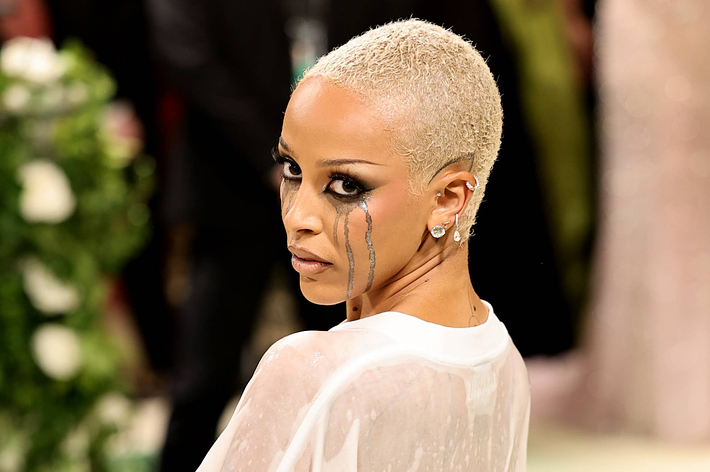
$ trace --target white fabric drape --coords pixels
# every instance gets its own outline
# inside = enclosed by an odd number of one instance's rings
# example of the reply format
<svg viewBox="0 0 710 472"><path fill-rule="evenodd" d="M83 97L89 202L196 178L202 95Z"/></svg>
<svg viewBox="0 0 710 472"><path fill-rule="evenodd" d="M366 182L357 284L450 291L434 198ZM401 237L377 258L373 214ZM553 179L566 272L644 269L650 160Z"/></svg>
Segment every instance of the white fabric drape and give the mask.
<svg viewBox="0 0 710 472"><path fill-rule="evenodd" d="M244 392L229 424L206 457L198 472L360 472L477 471L522 472L526 470L526 452L530 405L528 376L522 358L488 303L489 311L487 322L471 328L450 328L397 312L388 312L341 324L326 332L306 331L290 335L275 343L264 355Z"/></svg>

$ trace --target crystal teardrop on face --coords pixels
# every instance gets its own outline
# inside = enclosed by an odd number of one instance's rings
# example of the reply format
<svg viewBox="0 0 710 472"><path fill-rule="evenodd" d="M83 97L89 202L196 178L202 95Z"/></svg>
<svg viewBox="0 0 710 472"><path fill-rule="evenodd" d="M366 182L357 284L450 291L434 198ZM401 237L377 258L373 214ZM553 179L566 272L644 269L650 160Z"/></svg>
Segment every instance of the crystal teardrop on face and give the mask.
<svg viewBox="0 0 710 472"><path fill-rule="evenodd" d="M454 239L457 243L458 242L462 239L461 238L459 231L457 229L454 234Z"/></svg>

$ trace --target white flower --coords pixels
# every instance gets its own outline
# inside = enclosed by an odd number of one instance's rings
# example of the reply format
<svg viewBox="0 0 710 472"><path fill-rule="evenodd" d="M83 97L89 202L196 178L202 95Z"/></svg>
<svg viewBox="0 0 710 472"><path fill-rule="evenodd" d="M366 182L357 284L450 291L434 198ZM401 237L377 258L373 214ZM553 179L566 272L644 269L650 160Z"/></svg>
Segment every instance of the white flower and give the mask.
<svg viewBox="0 0 710 472"><path fill-rule="evenodd" d="M110 455L115 456L137 455L141 456L150 455L160 448L165 438L165 431L169 418L169 407L162 398L151 398L137 403L135 413L128 423L119 428L118 434L112 435L106 443L106 449Z"/></svg>
<svg viewBox="0 0 710 472"><path fill-rule="evenodd" d="M7 88L3 94L2 99L3 106L9 111L14 112L19 112L23 111L29 102L31 95L27 87L20 84L12 84Z"/></svg>
<svg viewBox="0 0 710 472"><path fill-rule="evenodd" d="M58 166L49 160L39 159L23 165L18 169L18 179L23 186L23 190L20 199L20 213L26 221L33 222L60 223L65 220L74 212L76 201L71 189L68 178Z"/></svg>
<svg viewBox="0 0 710 472"><path fill-rule="evenodd" d="M25 457L27 448L23 441L15 437L11 437L10 440L5 440L0 446L0 471L7 472L19 472L24 470Z"/></svg>
<svg viewBox="0 0 710 472"><path fill-rule="evenodd" d="M46 375L57 380L66 380L75 376L79 370L82 362L79 338L73 330L56 323L47 323L39 327L34 333L31 339L32 352L36 362Z"/></svg>
<svg viewBox="0 0 710 472"><path fill-rule="evenodd" d="M26 37L19 37L7 41L0 52L0 68L7 75L13 77L19 77L38 84L47 84L60 78L66 70L66 63L58 54L52 42L46 38L39 39Z"/></svg>
<svg viewBox="0 0 710 472"><path fill-rule="evenodd" d="M73 428L64 439L61 446L63 451L72 458L78 458L86 456L90 443L90 436L89 431L85 424L81 424Z"/></svg>
<svg viewBox="0 0 710 472"><path fill-rule="evenodd" d="M124 424L129 420L131 411L131 402L126 396L116 392L109 392L111 393L104 394L98 401L95 407L95 411L100 420L105 423L120 425Z"/></svg>
<svg viewBox="0 0 710 472"><path fill-rule="evenodd" d="M0 470L10 472L19 472L23 467L23 457L21 451L12 450L8 448L0 451Z"/></svg>
<svg viewBox="0 0 710 472"><path fill-rule="evenodd" d="M12 39L6 42L0 51L0 68L2 72L9 76L22 76L24 72L27 60L27 53L30 47L31 38L19 37L18 38Z"/></svg>
<svg viewBox="0 0 710 472"><path fill-rule="evenodd" d="M21 263L21 267L23 274L23 281L24 289L33 306L44 313L51 314L60 314L72 312L77 308L80 302L79 294L75 287L65 282L58 280L51 271L47 268L39 261L33 258L28 258Z"/></svg>

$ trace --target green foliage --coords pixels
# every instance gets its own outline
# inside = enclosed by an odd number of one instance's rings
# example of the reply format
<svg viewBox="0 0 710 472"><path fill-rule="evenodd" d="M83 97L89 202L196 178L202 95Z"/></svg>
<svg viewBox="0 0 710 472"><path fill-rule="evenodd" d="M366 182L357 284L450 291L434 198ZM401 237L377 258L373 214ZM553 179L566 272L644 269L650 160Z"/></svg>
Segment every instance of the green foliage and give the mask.
<svg viewBox="0 0 710 472"><path fill-rule="evenodd" d="M68 44L48 60L59 60L63 72L51 80L38 81L30 74L8 73L9 66L0 70L0 472L12 470L40 471L107 470L102 446L116 426L103 420L96 411L97 401L108 392L120 391L122 387L118 372L120 356L100 323L106 301L107 281L143 243L149 234L147 201L153 189L153 160L145 156L134 157L122 154L121 140L106 129L105 119L115 88L113 80L78 42ZM75 205L69 215L56 221L39 221L23 214L22 203L26 185L20 176L23 166L38 161L51 163L67 177ZM79 341L79 368L66 378L41 367L34 342L38 329L49 324L61 326L75 334ZM28 274L25 263L29 259L39 261L55 279L78 295L78 301L65 311L50 313L28 293ZM86 444L73 452L67 450L67 440L78 427L86 436ZM41 183L40 191L49 191L50 182ZM50 204L60 197L49 195Z"/></svg>

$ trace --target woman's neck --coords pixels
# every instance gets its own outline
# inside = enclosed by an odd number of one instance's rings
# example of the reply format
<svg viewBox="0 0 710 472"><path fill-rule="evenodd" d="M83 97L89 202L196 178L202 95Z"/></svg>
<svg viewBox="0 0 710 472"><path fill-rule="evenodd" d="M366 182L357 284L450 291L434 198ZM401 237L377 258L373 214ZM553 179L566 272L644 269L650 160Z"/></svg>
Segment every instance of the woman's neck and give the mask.
<svg viewBox="0 0 710 472"><path fill-rule="evenodd" d="M488 315L486 307L474 291L470 281L468 269L468 245L450 244L442 250L434 245L422 250L417 257L385 285L347 302L347 320L363 318L387 311L399 311L433 323L454 327L465 327L478 325L486 321Z"/></svg>

